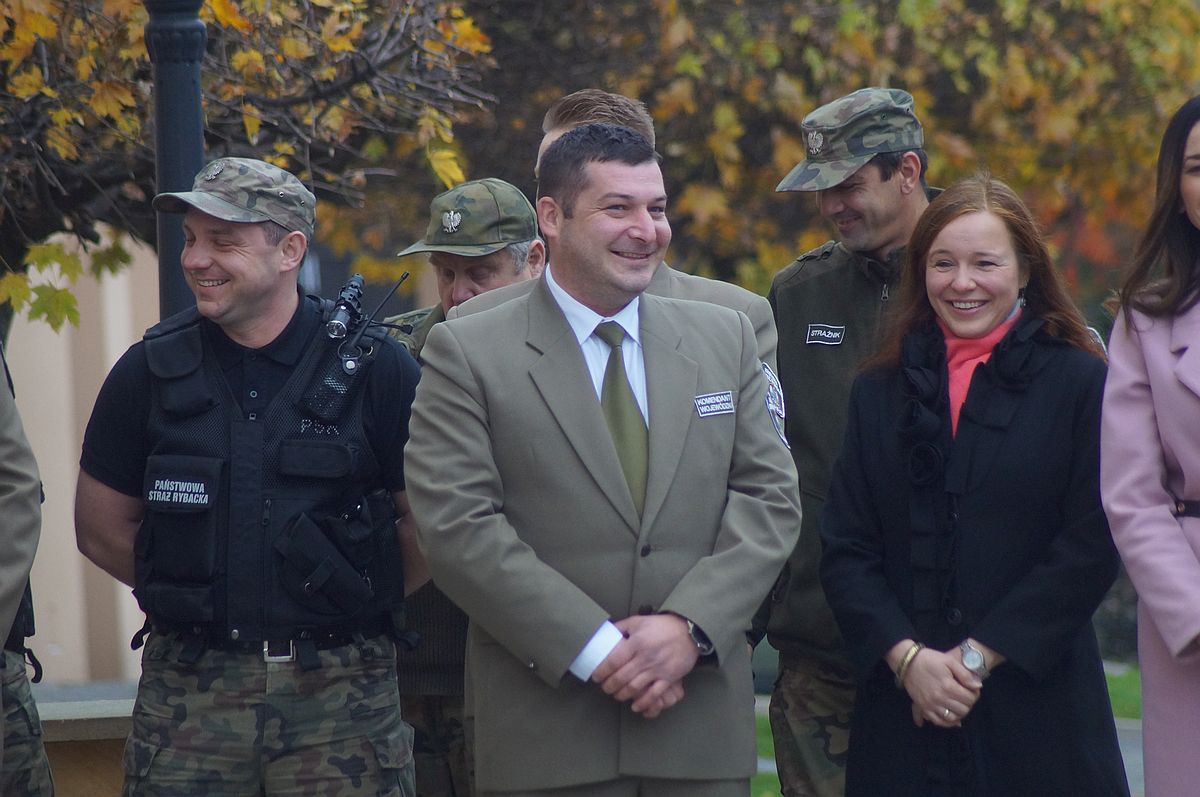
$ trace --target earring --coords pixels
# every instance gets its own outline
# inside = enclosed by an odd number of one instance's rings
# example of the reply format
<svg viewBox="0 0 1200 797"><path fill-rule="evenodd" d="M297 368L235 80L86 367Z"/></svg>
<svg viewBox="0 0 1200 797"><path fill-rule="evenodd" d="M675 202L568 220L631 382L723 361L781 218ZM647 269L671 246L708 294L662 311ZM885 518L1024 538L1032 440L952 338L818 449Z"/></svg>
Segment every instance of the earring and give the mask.
<svg viewBox="0 0 1200 797"><path fill-rule="evenodd" d="M1025 297L1026 290L1026 286L1020 286L1018 293L1018 304L1021 308L1026 306L1026 295Z"/></svg>

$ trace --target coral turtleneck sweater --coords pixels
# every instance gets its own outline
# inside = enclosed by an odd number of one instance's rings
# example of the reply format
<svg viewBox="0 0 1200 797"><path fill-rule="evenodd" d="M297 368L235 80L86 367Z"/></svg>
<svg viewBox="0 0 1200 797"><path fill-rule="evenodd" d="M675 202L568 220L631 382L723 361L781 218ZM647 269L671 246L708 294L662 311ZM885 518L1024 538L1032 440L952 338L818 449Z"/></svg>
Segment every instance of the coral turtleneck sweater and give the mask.
<svg viewBox="0 0 1200 797"><path fill-rule="evenodd" d="M960 411L967 395L973 373L977 365L988 361L994 347L1008 332L1020 316L1019 310L984 336L977 338L963 338L955 335L939 317L937 322L945 337L949 385L948 386L952 430L952 434L956 434Z"/></svg>

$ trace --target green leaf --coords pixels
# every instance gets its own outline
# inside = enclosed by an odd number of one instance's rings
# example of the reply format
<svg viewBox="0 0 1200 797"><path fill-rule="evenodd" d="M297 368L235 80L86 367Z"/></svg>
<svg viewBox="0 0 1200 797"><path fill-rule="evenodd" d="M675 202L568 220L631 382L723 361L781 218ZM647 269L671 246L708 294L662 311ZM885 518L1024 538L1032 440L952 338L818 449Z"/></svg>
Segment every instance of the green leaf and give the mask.
<svg viewBox="0 0 1200 797"><path fill-rule="evenodd" d="M9 301L15 311L22 309L29 301L31 294L31 288L26 274L22 272L9 272L0 277L0 304Z"/></svg>
<svg viewBox="0 0 1200 797"><path fill-rule="evenodd" d="M54 331L58 332L66 321L77 327L80 319L76 297L67 289L48 285L38 285L33 288L34 297L29 310L29 317L34 320L41 319L48 323Z"/></svg>
<svg viewBox="0 0 1200 797"><path fill-rule="evenodd" d="M90 252L91 268L91 273L98 277L104 274L116 274L132 262L132 256L120 243L114 242L109 246Z"/></svg>
<svg viewBox="0 0 1200 797"><path fill-rule="evenodd" d="M78 255L67 251L61 243L45 243L34 245L30 247L26 256L26 264L31 268L35 268L41 271L48 271L52 266L57 265L61 273L72 283L83 273L82 261Z"/></svg>

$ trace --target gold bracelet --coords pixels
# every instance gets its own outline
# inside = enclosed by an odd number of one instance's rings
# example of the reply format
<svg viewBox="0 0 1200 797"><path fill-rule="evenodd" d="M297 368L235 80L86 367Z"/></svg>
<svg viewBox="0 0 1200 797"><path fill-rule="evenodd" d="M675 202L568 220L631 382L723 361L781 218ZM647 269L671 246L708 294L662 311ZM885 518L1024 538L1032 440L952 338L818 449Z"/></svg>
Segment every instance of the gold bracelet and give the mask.
<svg viewBox="0 0 1200 797"><path fill-rule="evenodd" d="M923 644L915 641L905 654L900 663L895 673L895 683L898 689L904 689L904 681L908 668L919 652L925 648Z"/></svg>

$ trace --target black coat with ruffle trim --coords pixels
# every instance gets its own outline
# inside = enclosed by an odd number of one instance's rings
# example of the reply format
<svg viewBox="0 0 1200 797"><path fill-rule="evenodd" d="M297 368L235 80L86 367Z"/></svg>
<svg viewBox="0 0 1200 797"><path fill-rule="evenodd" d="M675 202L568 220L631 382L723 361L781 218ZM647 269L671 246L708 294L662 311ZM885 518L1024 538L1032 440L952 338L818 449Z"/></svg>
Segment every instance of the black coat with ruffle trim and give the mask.
<svg viewBox="0 0 1200 797"><path fill-rule="evenodd" d="M1099 358L1045 334L1040 318L1022 318L974 373L953 440L950 431L944 337L934 324L904 340L900 369L864 373L853 386L846 434L822 520L822 582L861 681L851 735L846 794L854 795L1128 795L1091 616L1117 574L1118 560L1099 497L1099 422L1105 367ZM949 650L969 635L1008 657L985 683L981 697L959 729L917 728L907 694L897 689L883 656L898 642L908 637L940 650Z"/></svg>

